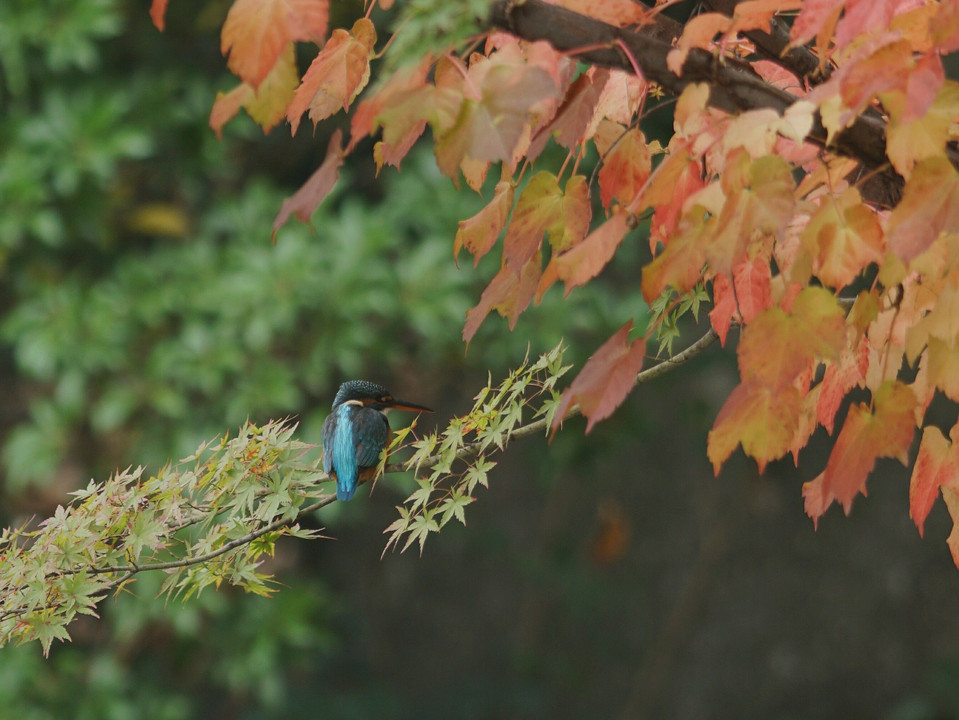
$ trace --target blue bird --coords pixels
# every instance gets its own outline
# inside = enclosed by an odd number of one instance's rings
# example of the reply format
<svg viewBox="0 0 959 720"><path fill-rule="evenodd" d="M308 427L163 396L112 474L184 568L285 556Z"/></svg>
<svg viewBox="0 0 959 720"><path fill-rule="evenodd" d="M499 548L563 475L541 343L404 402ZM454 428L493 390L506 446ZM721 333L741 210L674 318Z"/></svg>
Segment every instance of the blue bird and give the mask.
<svg viewBox="0 0 959 720"><path fill-rule="evenodd" d="M324 451L324 471L337 482L337 499L344 502L353 498L362 471L378 466L380 453L389 441L390 429L385 413L388 409L396 409L420 412L434 412L426 407L397 399L383 386L364 380L353 380L341 384L332 406L332 412L325 420L322 427L322 443Z"/></svg>

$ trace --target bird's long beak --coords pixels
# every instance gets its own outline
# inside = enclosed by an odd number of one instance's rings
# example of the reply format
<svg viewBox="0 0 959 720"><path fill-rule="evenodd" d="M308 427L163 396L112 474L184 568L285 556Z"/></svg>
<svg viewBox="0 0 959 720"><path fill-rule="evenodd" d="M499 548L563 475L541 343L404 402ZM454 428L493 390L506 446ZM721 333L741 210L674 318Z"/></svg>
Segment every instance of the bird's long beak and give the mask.
<svg viewBox="0 0 959 720"><path fill-rule="evenodd" d="M395 400L389 405L390 409L418 412L434 412L432 409L421 405L402 400Z"/></svg>

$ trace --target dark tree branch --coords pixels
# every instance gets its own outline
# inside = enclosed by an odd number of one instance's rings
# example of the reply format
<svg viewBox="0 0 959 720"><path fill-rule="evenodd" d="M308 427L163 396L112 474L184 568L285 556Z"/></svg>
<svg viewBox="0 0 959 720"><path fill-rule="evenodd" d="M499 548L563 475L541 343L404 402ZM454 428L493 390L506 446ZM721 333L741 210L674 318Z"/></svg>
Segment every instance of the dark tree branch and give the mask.
<svg viewBox="0 0 959 720"><path fill-rule="evenodd" d="M828 78L831 73L831 67L826 65L820 70L819 58L806 47L794 47L787 51L790 41L790 30L784 21L774 17L771 22L770 32L756 30L743 33L767 59L774 61L800 78L805 78L814 84ZM704 0L704 4L713 11L732 17L735 12L735 7L743 0Z"/></svg>
<svg viewBox="0 0 959 720"><path fill-rule="evenodd" d="M675 96L692 83L707 83L711 88L709 101L712 106L731 113L760 108L772 108L781 114L796 101L796 97L765 82L755 74L749 64L734 58L719 58L703 49L692 49L678 76L666 64L667 55L672 48L668 41L659 38L663 28L648 32L620 29L597 20L539 0L498 0L492 7L489 24L527 40L544 40L560 51L575 51L586 48L576 56L585 62L633 72L632 62L620 45L626 47L648 81L653 81ZM829 151L860 161L866 173L874 173L872 181L862 188L863 196L872 203L886 207L894 206L901 198L904 179L888 166L886 155L885 123L878 117L860 116L828 146ZM817 112L807 140L826 149L827 133ZM948 153L954 165L959 166L959 153L949 148Z"/></svg>

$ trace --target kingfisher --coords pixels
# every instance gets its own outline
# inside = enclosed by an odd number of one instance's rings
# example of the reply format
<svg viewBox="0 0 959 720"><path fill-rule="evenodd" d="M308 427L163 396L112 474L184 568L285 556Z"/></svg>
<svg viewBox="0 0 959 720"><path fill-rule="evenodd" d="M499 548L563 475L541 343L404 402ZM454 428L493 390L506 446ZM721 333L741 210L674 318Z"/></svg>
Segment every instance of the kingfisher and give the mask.
<svg viewBox="0 0 959 720"><path fill-rule="evenodd" d="M390 433L390 427L385 414L389 409L423 412L434 412L430 408L394 398L390 391L378 384L363 380L353 380L342 383L335 397L331 413L325 420L322 427L322 443L324 451L324 471L337 481L337 500L347 501L353 498L362 471L378 466L380 453L387 445Z"/></svg>

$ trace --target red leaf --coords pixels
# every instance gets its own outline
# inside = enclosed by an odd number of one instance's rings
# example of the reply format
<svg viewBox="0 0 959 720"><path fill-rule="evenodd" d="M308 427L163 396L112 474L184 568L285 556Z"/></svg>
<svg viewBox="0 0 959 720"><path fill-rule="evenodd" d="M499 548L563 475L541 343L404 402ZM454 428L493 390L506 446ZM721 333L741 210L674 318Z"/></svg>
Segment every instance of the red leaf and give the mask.
<svg viewBox="0 0 959 720"><path fill-rule="evenodd" d="M835 499L833 495L825 490L824 484L825 472L819 474L814 480L804 483L802 487L802 496L804 499L804 507L806 514L814 521L814 528L818 529L818 520L825 512Z"/></svg>
<svg viewBox="0 0 959 720"><path fill-rule="evenodd" d="M703 236L707 234L715 222L715 217L710 217L702 206L696 205L685 215L667 247L650 263L642 269L642 292L647 303L651 303L662 294L666 287L674 287L680 294L690 290L701 280L706 260L703 248Z"/></svg>
<svg viewBox="0 0 959 720"><path fill-rule="evenodd" d="M905 465L909 448L915 433L915 418L916 396L910 387L898 381L888 381L881 386L874 396L874 412L865 403L851 407L831 453L824 473L823 491L826 496L834 496L843 506L848 515L855 495L865 491L865 483L877 459L881 457L896 457Z"/></svg>
<svg viewBox="0 0 959 720"><path fill-rule="evenodd" d="M225 56L229 53L228 68L256 90L269 73L287 44L294 41L313 41L320 45L327 32L329 11L328 0L235 0L228 13L222 29L221 40L221 51Z"/></svg>
<svg viewBox="0 0 959 720"><path fill-rule="evenodd" d="M342 140L342 131L338 129L332 134L328 147L326 156L322 164L299 190L292 196L285 199L273 224L273 236L274 242L279 228L285 224L291 214L295 214L300 221L306 223L317 207L333 188L338 178L338 172L343 163Z"/></svg>
<svg viewBox="0 0 959 720"><path fill-rule="evenodd" d="M554 252L558 253L579 243L588 231L591 214L585 178L580 175L573 175L567 182L564 193L560 190L556 177L547 171L541 171L532 178L518 199L504 239L504 262L514 268L522 268L541 247L544 235L548 235L550 244Z"/></svg>
<svg viewBox="0 0 959 720"><path fill-rule="evenodd" d="M756 460L760 472L764 471L766 464L785 455L790 450L792 440L797 431L801 402L800 391L791 386L775 391L753 379L744 381L733 390L722 407L707 440L707 454L717 476L722 465L741 442L745 454Z"/></svg>
<svg viewBox="0 0 959 720"><path fill-rule="evenodd" d="M347 110L352 101L368 82L370 73L369 61L377 36L373 25L367 18L359 18L349 32L341 29L334 30L330 39L310 65L287 108L287 116L292 128L291 132L295 135L303 112L309 109L309 117L315 124L342 109Z"/></svg>
<svg viewBox="0 0 959 720"><path fill-rule="evenodd" d="M645 352L645 340L640 338L630 342L628 337L634 323L630 320L592 355L569 387L564 392L555 415L552 428L554 432L561 425L564 418L571 408L578 404L583 414L588 420L586 433L590 432L596 423L612 414L634 387L637 375L642 366Z"/></svg>
<svg viewBox="0 0 959 720"><path fill-rule="evenodd" d="M821 384L821 388L816 409L816 417L830 435L833 431L835 416L844 398L852 388L864 383L869 357L869 341L863 336L858 343L855 351L844 349L836 363L828 363Z"/></svg>
<svg viewBox="0 0 959 720"><path fill-rule="evenodd" d="M439 167L448 177L457 178L457 170L464 159L484 161L502 161L514 170L528 141L529 126L550 102L554 102L558 92L554 79L546 69L529 63L512 51L501 51L489 59L475 62L470 66L468 86L464 87L458 81L459 97L454 123L449 127L442 118L431 122L437 141L434 149Z"/></svg>
<svg viewBox="0 0 959 720"><path fill-rule="evenodd" d="M916 524L921 537L924 532L924 523L939 493L940 487L945 486L955 488L959 482L959 446L955 445L956 425L951 432L953 442L947 441L939 429L933 426L927 426L924 430L911 477L909 494L910 508L910 516Z"/></svg>
<svg viewBox="0 0 959 720"><path fill-rule="evenodd" d="M373 133L378 126L383 125L383 140L376 145L375 151L378 172L384 163L399 167L400 162L426 127L426 115L424 111L429 107L434 89L426 82L433 63L432 57L427 56L418 65L399 69L375 93L358 104L353 114L351 122L351 136L347 151L352 151L358 141Z"/></svg>
<svg viewBox="0 0 959 720"><path fill-rule="evenodd" d="M624 205L630 204L645 184L651 174L651 158L644 134L637 128L627 129L617 123L604 120L600 124L595 137L596 147L603 159L603 164L598 174L601 201L604 208L609 209L614 198Z"/></svg>
<svg viewBox="0 0 959 720"><path fill-rule="evenodd" d="M493 247L508 218L513 202L514 187L510 181L501 181L496 186L493 197L489 203L473 217L459 222L458 229L454 241L454 257L458 256L460 250L464 248L474 256L474 267L478 264L479 260Z"/></svg>
<svg viewBox="0 0 959 720"><path fill-rule="evenodd" d="M575 287L583 285L598 274L609 261L615 253L625 235L634 225L631 214L623 212L616 214L591 233L581 242L554 259L556 275L565 282L565 296ZM540 297L546 288L541 286Z"/></svg>
<svg viewBox="0 0 959 720"><path fill-rule="evenodd" d="M734 317L748 324L761 312L772 305L770 259L765 253L761 253L751 260L747 258L737 266L734 272L735 288L726 275L718 275L713 284L713 294L714 308L709 314L711 323L724 347L729 328Z"/></svg>
<svg viewBox="0 0 959 720"><path fill-rule="evenodd" d="M494 309L502 316L508 319L510 330L514 328L519 315L527 308L533 297L541 275L541 254L537 253L531 260L524 265L519 273L507 265L503 266L484 291L477 306L467 311L467 317L463 332L463 339L468 344L490 311Z"/></svg>
<svg viewBox="0 0 959 720"><path fill-rule="evenodd" d="M845 315L834 296L823 288L807 287L797 296L789 315L777 307L768 308L745 327L737 350L741 375L744 379L755 378L764 385L774 390L790 386L811 361L818 359L836 359L845 343L846 334Z"/></svg>
<svg viewBox="0 0 959 720"><path fill-rule="evenodd" d="M548 125L537 132L531 142L527 155L529 161L533 162L541 153L550 137L554 137L558 144L569 149L579 145L591 136L600 118L596 117L599 101L610 78L610 71L603 68L593 67L581 75L568 89L561 105L554 118Z"/></svg>
<svg viewBox="0 0 959 720"><path fill-rule="evenodd" d="M801 233L804 247L813 258L813 270L825 285L840 289L854 281L870 263L880 263L885 255L884 239L881 227L874 211L864 205L856 188L850 187L840 196L828 195L823 198L820 206Z"/></svg>
<svg viewBox="0 0 959 720"><path fill-rule="evenodd" d="M944 156L924 160L917 164L905 186L902 200L893 210L890 216L888 230L889 246L893 253L906 263L925 250L943 232L956 232L959 228L959 174Z"/></svg>
<svg viewBox="0 0 959 720"><path fill-rule="evenodd" d="M209 123L212 129L216 132L218 139L222 139L222 127L236 115L241 107L245 108L252 119L260 125L266 134L285 117L287 108L299 79L296 68L293 44L290 42L270 72L256 91L246 83L242 83L236 88L228 93L218 93L210 114Z"/></svg>
<svg viewBox="0 0 959 720"><path fill-rule="evenodd" d="M164 31L165 27L165 14L169 0L152 0L150 15L153 22L159 31Z"/></svg>

